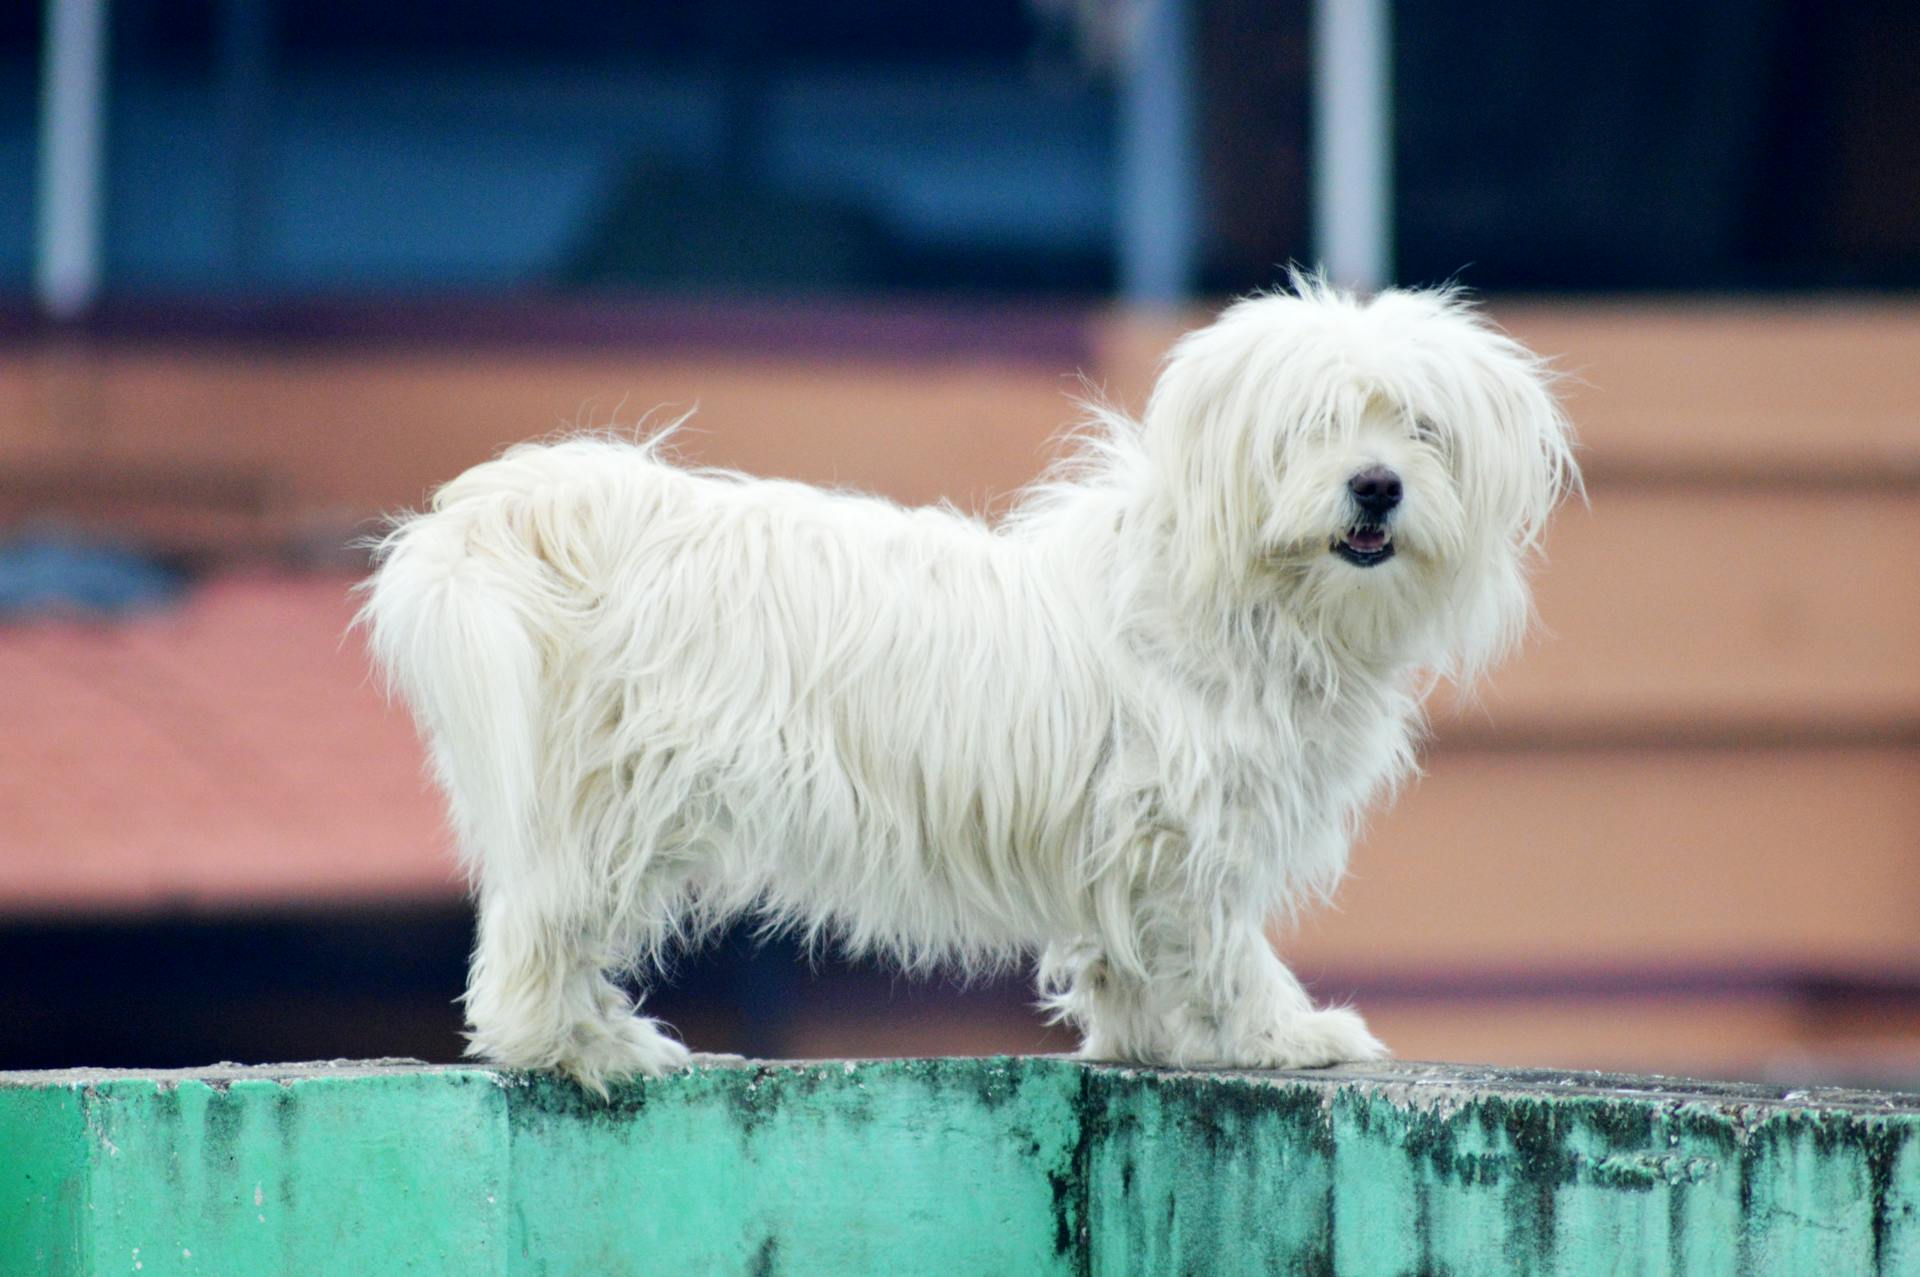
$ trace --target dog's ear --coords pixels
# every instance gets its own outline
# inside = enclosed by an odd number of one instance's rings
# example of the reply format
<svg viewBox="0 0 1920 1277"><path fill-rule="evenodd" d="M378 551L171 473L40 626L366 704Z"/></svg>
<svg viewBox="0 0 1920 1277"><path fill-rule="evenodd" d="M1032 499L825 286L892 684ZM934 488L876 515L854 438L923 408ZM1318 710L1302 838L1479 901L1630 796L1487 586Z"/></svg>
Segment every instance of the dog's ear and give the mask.
<svg viewBox="0 0 1920 1277"><path fill-rule="evenodd" d="M1170 352L1148 402L1144 420L1144 439L1154 462L1172 578L1196 598L1230 586L1245 574L1256 553L1262 530L1263 489L1272 487L1279 458L1260 455L1258 432L1248 427L1256 415L1258 390L1243 345L1226 340L1220 323L1188 334Z"/></svg>
<svg viewBox="0 0 1920 1277"><path fill-rule="evenodd" d="M1470 449L1462 462L1475 468L1467 488L1485 503L1489 525L1505 529L1519 548L1535 548L1548 518L1561 499L1581 485L1573 456L1571 427L1554 391L1555 376L1545 362L1503 335L1483 328L1473 362L1487 430L1477 433L1484 446Z"/></svg>
<svg viewBox="0 0 1920 1277"><path fill-rule="evenodd" d="M1520 639L1532 617L1526 571L1551 513L1563 497L1580 488L1570 426L1555 392L1556 376L1548 364L1486 320L1455 291L1389 294L1376 303L1418 310L1419 355L1400 371L1402 393L1434 420L1451 455L1469 528L1478 532L1462 550L1472 557L1449 614L1448 673L1468 681L1504 657Z"/></svg>
<svg viewBox="0 0 1920 1277"><path fill-rule="evenodd" d="M1569 492L1580 488L1570 427L1554 391L1558 378L1548 364L1490 322L1458 288L1396 291L1381 294L1370 305L1383 330L1403 337L1405 356L1388 371L1397 395L1447 438L1474 526L1507 538L1518 548L1533 548L1553 507Z"/></svg>

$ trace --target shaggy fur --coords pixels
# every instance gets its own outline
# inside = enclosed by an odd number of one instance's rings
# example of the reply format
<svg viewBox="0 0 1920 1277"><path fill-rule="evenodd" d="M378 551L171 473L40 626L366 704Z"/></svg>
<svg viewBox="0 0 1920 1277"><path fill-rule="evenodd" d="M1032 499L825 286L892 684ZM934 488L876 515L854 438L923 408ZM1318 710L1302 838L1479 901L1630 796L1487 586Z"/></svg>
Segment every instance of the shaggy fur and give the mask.
<svg viewBox="0 0 1920 1277"><path fill-rule="evenodd" d="M1245 300L1176 345L1140 423L1100 413L1068 460L996 528L946 508L905 509L871 497L670 464L658 444L586 438L518 447L454 480L385 539L363 614L377 658L422 725L476 887L480 927L466 1000L473 1052L510 1066L561 1068L587 1084L681 1067L689 1056L609 978L743 913L917 968L949 963L971 972L1037 954L1045 1003L1083 1033L1085 1055L1174 1065L1315 1066L1383 1053L1354 1011L1316 1008L1267 942L1270 920L1333 888L1362 812L1411 769L1421 692L1433 674L1467 681L1513 645L1530 614L1524 569L1545 517L1573 478L1565 426L1539 363L1446 292L1389 292L1365 303L1306 279L1288 292ZM1386 468L1405 490L1390 514L1364 509L1354 477Z"/></svg>

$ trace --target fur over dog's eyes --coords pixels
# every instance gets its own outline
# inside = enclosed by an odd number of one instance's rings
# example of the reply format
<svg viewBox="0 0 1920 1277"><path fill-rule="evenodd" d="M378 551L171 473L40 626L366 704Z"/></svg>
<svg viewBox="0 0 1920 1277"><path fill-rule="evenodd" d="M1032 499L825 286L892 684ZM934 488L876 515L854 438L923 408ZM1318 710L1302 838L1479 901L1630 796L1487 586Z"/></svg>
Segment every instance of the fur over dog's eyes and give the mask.
<svg viewBox="0 0 1920 1277"><path fill-rule="evenodd" d="M1437 446L1440 441L1440 431L1437 425L1429 419L1424 417L1415 417L1413 423L1415 436L1420 442Z"/></svg>

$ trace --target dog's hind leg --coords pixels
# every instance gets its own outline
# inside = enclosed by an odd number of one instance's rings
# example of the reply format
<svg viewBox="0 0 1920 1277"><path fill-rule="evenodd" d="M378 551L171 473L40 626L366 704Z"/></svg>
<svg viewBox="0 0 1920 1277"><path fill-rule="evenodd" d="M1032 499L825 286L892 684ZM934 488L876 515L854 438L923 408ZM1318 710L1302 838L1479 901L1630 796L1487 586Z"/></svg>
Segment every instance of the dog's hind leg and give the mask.
<svg viewBox="0 0 1920 1277"><path fill-rule="evenodd" d="M1249 921L1235 928L1195 984L1195 999L1208 1009L1202 1022L1214 1038L1209 1045L1225 1064L1254 1068L1311 1068L1381 1059L1388 1053L1355 1010L1345 1007L1315 1007L1307 991L1274 950L1262 925Z"/></svg>
<svg viewBox="0 0 1920 1277"><path fill-rule="evenodd" d="M1073 1024L1083 1033L1082 1057L1191 1067L1302 1068L1379 1058L1386 1053L1356 1012L1343 1008L1316 1009L1304 988L1274 953L1257 921L1215 928L1199 923L1162 936L1141 936L1133 943L1143 969L1131 969L1113 961L1094 942L1050 948L1040 964L1043 1000L1057 1020Z"/></svg>
<svg viewBox="0 0 1920 1277"><path fill-rule="evenodd" d="M471 1053L510 1067L559 1069L589 1088L604 1093L607 1081L637 1074L655 1076L687 1066L689 1050L665 1034L657 1021L638 1015L631 998L607 974L619 964L615 946L605 930L542 904L519 891L509 894L494 883L482 888L477 939L465 1001Z"/></svg>

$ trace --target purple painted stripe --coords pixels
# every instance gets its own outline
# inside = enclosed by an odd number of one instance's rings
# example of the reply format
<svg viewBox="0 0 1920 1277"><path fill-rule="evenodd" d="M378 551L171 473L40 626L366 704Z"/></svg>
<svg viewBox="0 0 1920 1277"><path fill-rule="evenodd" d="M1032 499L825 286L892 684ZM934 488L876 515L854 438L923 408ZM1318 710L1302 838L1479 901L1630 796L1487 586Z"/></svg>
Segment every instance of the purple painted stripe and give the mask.
<svg viewBox="0 0 1920 1277"><path fill-rule="evenodd" d="M1862 1001L1920 1004L1920 967L1895 964L1884 966L1826 966L1814 964L1654 963L1639 965L1428 969L1331 969L1302 976L1320 998L1376 1001L1453 1002L1468 1000L1562 1000L1585 1001L1661 998L1681 998L1709 1000L1778 999L1823 1003Z"/></svg>
<svg viewBox="0 0 1920 1277"><path fill-rule="evenodd" d="M1073 372L1091 363L1094 308L1084 302L843 299L748 301L744 300L542 295L438 296L347 296L282 299L150 298L109 300L78 325L55 325L15 298L0 300L0 343L14 344L68 338L134 343L194 342L396 348L711 352L888 360L1011 362Z"/></svg>
<svg viewBox="0 0 1920 1277"><path fill-rule="evenodd" d="M1920 966L1852 967L1786 963L1749 965L1705 962L1697 963L1547 967L1490 967L1299 970L1299 974L1320 1001L1372 1003L1434 1003L1537 1001L1581 1002L1682 999L1710 1002L1785 1001L1829 1005L1864 1001L1881 1007L1920 1005ZM836 963L812 973L811 996L850 1014L874 999L940 1000L961 987L952 981L915 985L884 969ZM1033 994L1023 977L968 982L968 998L1029 1004Z"/></svg>

